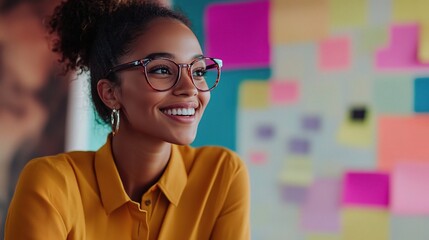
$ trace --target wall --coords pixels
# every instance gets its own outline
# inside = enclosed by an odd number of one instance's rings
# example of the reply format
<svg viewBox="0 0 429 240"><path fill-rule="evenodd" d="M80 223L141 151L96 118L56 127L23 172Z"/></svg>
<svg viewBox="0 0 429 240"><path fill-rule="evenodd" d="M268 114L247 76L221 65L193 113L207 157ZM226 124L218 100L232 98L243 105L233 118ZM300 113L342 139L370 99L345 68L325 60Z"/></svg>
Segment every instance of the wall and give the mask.
<svg viewBox="0 0 429 240"><path fill-rule="evenodd" d="M201 127L196 145L211 143L224 145L237 150L249 168L252 186L252 239L429 239L429 191L425 184L429 181L429 149L427 145L429 134L429 85L428 16L429 2L397 0L282 0L260 1L204 1L176 0L175 4L191 16L197 35L202 39L207 55L223 58L225 66L220 87L213 92L213 99Z"/></svg>

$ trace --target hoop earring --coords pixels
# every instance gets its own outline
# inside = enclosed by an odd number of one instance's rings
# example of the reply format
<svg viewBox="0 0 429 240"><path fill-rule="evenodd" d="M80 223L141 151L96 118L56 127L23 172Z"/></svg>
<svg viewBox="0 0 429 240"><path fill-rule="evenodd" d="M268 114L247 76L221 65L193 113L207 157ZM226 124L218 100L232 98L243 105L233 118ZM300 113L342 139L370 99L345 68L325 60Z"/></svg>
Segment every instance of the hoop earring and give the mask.
<svg viewBox="0 0 429 240"><path fill-rule="evenodd" d="M120 120L120 112L118 108L118 110L114 108L111 113L111 123L112 133L114 137L118 132L119 130Z"/></svg>

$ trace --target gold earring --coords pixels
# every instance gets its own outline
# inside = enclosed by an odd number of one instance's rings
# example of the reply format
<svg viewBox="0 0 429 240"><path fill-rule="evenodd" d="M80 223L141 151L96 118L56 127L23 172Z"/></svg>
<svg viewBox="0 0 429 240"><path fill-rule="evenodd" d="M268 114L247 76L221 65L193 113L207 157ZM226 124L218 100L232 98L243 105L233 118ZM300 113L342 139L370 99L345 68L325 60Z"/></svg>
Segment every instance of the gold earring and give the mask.
<svg viewBox="0 0 429 240"><path fill-rule="evenodd" d="M111 124L112 132L113 136L118 133L119 129L120 121L120 110L115 108L114 108L111 113Z"/></svg>

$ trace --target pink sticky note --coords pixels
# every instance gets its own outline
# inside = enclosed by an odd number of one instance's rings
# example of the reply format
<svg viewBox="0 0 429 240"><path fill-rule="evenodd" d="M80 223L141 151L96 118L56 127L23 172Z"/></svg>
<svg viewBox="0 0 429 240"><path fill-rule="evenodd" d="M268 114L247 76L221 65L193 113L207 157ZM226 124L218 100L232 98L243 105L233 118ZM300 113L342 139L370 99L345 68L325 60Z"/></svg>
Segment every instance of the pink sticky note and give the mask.
<svg viewBox="0 0 429 240"><path fill-rule="evenodd" d="M250 162L256 165L261 165L266 164L267 160L267 154L264 152L253 152L251 153L250 154Z"/></svg>
<svg viewBox="0 0 429 240"><path fill-rule="evenodd" d="M392 172L391 189L391 208L393 213L408 215L410 214L415 215L425 215L429 214L429 189L428 185L429 181L429 163L402 162L395 165Z"/></svg>
<svg viewBox="0 0 429 240"><path fill-rule="evenodd" d="M393 25L390 30L390 43L386 48L378 50L376 54L376 67L380 70L416 70L429 69L429 64L424 64L419 62L418 57L419 26L416 24L402 24L400 25Z"/></svg>
<svg viewBox="0 0 429 240"><path fill-rule="evenodd" d="M385 116L379 117L378 124L378 158L378 169L390 171L396 163L406 160L417 162L429 162L429 115L415 115L413 116Z"/></svg>
<svg viewBox="0 0 429 240"><path fill-rule="evenodd" d="M389 203L389 175L385 173L371 172L347 172L344 177L343 190L343 205L364 205L378 207L387 207Z"/></svg>
<svg viewBox="0 0 429 240"><path fill-rule="evenodd" d="M293 81L270 81L269 83L270 95L270 100L272 104L288 104L293 103L297 101L299 96L299 86L297 82Z"/></svg>
<svg viewBox="0 0 429 240"><path fill-rule="evenodd" d="M350 45L350 39L347 37L335 37L337 38L332 38L324 40L319 43L319 59L318 57L319 64L319 68L323 71L344 70L349 68L350 64L351 55L350 50L351 46Z"/></svg>
<svg viewBox="0 0 429 240"><path fill-rule="evenodd" d="M216 3L207 7L205 14L205 44L206 56L221 58L224 64L224 69L250 68L259 67L266 67L270 66L269 26L269 0L257 1L230 3Z"/></svg>
<svg viewBox="0 0 429 240"><path fill-rule="evenodd" d="M335 179L316 179L313 184L309 187L307 197L303 205L301 213L301 226L306 230L316 232L329 232L336 233L340 231L340 214L341 184L339 180Z"/></svg>

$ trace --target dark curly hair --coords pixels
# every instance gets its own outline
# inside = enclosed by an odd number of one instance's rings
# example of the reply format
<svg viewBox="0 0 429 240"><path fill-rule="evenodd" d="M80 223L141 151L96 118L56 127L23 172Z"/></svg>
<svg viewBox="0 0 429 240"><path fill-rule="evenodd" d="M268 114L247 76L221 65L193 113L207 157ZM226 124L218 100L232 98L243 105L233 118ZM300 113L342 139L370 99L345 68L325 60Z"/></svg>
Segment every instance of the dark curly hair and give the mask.
<svg viewBox="0 0 429 240"><path fill-rule="evenodd" d="M104 105L99 96L97 90L97 84L100 79L104 78L109 69L118 64L117 60L122 56L129 53L131 44L146 30L149 23L156 18L171 18L179 21L190 27L189 20L182 14L162 6L152 1L132 0L68 0L57 7L49 22L49 27L52 34L57 35L58 39L54 44L53 51L60 53L62 57L60 61L64 63L66 71L71 70L90 71L90 84L92 101L97 112L101 120L105 123L109 123L111 109ZM119 84L120 80L113 73L108 79L115 84Z"/></svg>

